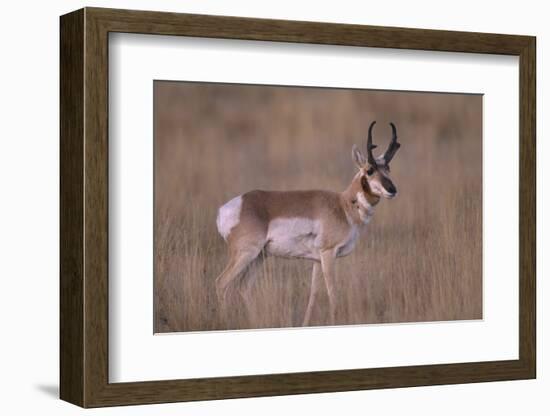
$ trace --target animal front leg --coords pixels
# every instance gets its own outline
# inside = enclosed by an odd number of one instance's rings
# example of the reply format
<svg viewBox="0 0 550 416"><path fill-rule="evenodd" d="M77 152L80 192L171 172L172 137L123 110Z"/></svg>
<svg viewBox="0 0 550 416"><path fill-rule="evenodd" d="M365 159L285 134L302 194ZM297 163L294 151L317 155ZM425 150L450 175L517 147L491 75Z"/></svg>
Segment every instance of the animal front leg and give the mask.
<svg viewBox="0 0 550 416"><path fill-rule="evenodd" d="M323 274L319 263L315 262L313 265L313 269L311 272L311 287L309 291L309 300L307 304L306 312L302 326L308 326L311 320L311 314L313 310L313 306L323 283Z"/></svg>
<svg viewBox="0 0 550 416"><path fill-rule="evenodd" d="M334 325L336 321L336 309L337 305L336 296L335 269L335 250L326 250L321 253L321 264L328 295L329 301L329 321L330 325Z"/></svg>
<svg viewBox="0 0 550 416"><path fill-rule="evenodd" d="M314 262L312 273L311 285L309 299L305 315L303 322L303 326L308 326L310 322L313 307L322 284L322 271L321 266L318 262Z"/></svg>

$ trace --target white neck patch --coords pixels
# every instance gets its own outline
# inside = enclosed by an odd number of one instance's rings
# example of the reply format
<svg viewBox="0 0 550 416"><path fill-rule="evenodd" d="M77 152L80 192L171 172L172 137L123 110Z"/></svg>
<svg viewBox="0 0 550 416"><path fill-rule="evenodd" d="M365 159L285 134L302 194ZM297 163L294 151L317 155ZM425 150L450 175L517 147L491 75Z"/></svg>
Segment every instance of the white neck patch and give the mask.
<svg viewBox="0 0 550 416"><path fill-rule="evenodd" d="M374 207L371 205L369 203L362 192L358 192L356 195L357 200L359 203L358 212L361 220L365 225L369 222L372 217L374 213Z"/></svg>

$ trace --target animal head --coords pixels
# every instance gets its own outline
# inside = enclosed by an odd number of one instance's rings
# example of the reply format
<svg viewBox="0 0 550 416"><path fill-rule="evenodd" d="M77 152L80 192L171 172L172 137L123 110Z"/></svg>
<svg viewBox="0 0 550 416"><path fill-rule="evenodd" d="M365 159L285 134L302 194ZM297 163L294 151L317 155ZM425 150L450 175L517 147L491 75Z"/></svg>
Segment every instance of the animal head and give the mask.
<svg viewBox="0 0 550 416"><path fill-rule="evenodd" d="M366 151L367 157L354 145L352 151L352 156L359 170L359 174L362 191L368 195L379 197L384 197L390 199L397 195L397 190L390 176L390 162L401 145L397 141L397 135L394 123L390 123L392 131L392 138L388 148L384 154L378 157L373 156L373 151L377 146L372 143L372 130L377 121L373 121L369 127Z"/></svg>

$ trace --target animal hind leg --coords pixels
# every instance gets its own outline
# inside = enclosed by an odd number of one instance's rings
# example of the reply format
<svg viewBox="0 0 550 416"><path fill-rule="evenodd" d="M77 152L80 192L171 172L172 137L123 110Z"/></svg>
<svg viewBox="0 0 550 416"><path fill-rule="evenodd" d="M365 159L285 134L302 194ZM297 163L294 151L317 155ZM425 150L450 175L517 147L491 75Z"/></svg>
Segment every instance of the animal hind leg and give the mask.
<svg viewBox="0 0 550 416"><path fill-rule="evenodd" d="M238 290L249 321L251 325L254 323L254 310L253 290L254 284L260 274L262 274L262 267L265 257L265 253L262 251L258 256L248 267L243 273L239 283L239 288Z"/></svg>
<svg viewBox="0 0 550 416"><path fill-rule="evenodd" d="M218 299L221 303L225 303L230 286L235 282L236 282L246 269L258 256L264 246L254 245L238 251L234 251L228 264L222 273L218 277L216 280L216 288Z"/></svg>

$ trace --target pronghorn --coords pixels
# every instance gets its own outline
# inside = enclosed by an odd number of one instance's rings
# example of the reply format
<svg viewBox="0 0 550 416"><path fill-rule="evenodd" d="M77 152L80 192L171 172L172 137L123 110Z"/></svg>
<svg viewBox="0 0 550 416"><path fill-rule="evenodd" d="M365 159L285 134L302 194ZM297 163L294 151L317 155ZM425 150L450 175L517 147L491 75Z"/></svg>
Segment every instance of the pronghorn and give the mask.
<svg viewBox="0 0 550 416"><path fill-rule="evenodd" d="M370 220L381 197L390 199L396 197L397 191L389 175L390 171L389 164L399 147L395 125L391 122L392 138L388 148L383 155L375 158L372 152L376 146L372 142L373 121L369 127L366 150L367 159L354 144L351 156L359 170L347 188L342 193L320 190L288 191L269 191L255 190L233 198L218 209L217 222L218 231L228 244L229 262L216 281L216 290L221 303L225 305L227 292L230 285L244 275L247 269L261 254L313 260L311 288L303 325L309 324L313 307L324 277L330 305L329 316L331 325L335 323L336 306L335 291L335 258L351 254L361 230ZM246 290L240 290L246 303Z"/></svg>

